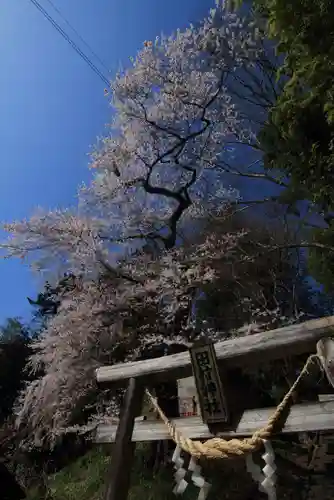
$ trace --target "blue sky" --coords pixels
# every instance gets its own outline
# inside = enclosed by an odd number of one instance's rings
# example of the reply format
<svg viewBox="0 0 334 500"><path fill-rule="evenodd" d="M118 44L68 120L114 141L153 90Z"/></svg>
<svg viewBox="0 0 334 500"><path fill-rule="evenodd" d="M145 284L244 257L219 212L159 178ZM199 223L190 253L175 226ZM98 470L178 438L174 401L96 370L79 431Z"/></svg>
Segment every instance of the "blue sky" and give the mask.
<svg viewBox="0 0 334 500"><path fill-rule="evenodd" d="M29 0L2 0L0 22L0 55L1 65L0 88L0 141L1 155L0 178L0 221L10 221L29 217L38 205L48 209L66 207L76 203L77 186L83 181L89 180L88 159L87 154L99 135L103 134L105 125L110 118L110 109L103 92L105 85L33 5ZM134 56L144 40L153 39L162 32L168 34L178 28L182 28L203 18L214 4L214 0L52 0L56 6L106 63L112 74L120 64L129 65L129 56ZM26 296L34 297L39 283L18 260L0 260L0 324L6 317L20 316L28 320L30 311ZM41 4L74 39L78 41L46 0L39 0Z"/></svg>

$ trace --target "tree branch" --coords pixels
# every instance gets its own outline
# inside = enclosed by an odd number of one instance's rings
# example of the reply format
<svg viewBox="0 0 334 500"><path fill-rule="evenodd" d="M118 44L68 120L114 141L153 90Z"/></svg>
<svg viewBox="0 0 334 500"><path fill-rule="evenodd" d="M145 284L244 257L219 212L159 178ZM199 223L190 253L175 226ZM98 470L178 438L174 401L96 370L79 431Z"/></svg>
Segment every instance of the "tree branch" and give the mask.
<svg viewBox="0 0 334 500"><path fill-rule="evenodd" d="M100 264L107 272L108 274L114 278L120 278L135 284L143 284L143 282L142 281L135 278L130 275L112 267L109 263L104 260L99 252L96 253L97 260Z"/></svg>

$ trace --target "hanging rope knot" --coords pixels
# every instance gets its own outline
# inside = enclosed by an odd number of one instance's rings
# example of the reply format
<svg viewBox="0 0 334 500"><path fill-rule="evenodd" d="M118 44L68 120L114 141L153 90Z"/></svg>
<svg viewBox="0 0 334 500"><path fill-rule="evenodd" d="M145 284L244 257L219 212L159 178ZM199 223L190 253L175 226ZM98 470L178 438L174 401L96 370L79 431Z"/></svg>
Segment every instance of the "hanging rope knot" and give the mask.
<svg viewBox="0 0 334 500"><path fill-rule="evenodd" d="M171 439L181 448L195 458L205 458L212 459L231 458L250 454L262 448L264 442L271 438L272 435L282 430L293 402L292 396L298 387L301 381L307 373L312 363L319 360L318 354L312 354L307 360L303 368L298 377L273 414L269 419L265 427L255 432L250 438L225 440L225 439L216 437L203 442L193 440L185 437L179 432L174 423L169 420L159 406L157 401L147 389L146 392L153 406L168 429Z"/></svg>

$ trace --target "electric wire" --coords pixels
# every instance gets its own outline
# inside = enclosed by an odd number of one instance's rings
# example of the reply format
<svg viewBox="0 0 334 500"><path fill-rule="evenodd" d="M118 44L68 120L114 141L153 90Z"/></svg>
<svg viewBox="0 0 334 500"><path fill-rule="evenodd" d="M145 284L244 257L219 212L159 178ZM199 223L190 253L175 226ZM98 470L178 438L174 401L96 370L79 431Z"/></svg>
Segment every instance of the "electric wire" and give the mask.
<svg viewBox="0 0 334 500"><path fill-rule="evenodd" d="M110 71L106 64L92 48L80 34L76 29L68 20L61 11L53 2L52 0L46 0L52 7L66 24L75 34L91 53L95 58L108 73L110 72Z"/></svg>
<svg viewBox="0 0 334 500"><path fill-rule="evenodd" d="M110 86L110 82L104 75L89 58L78 46L60 26L52 17L42 6L37 0L29 0L42 14L69 44L77 53L90 67L96 74L104 83L108 89Z"/></svg>

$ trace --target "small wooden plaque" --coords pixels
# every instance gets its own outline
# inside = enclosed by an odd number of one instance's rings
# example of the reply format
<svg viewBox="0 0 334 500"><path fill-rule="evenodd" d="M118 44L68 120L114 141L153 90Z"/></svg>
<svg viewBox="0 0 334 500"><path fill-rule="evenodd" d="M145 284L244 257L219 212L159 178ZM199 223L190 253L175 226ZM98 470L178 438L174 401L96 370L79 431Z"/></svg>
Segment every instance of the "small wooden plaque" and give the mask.
<svg viewBox="0 0 334 500"><path fill-rule="evenodd" d="M229 415L220 375L215 351L213 343L207 340L201 340L195 344L189 349L192 362L193 372L195 380L203 422L208 424L219 423L229 423Z"/></svg>

